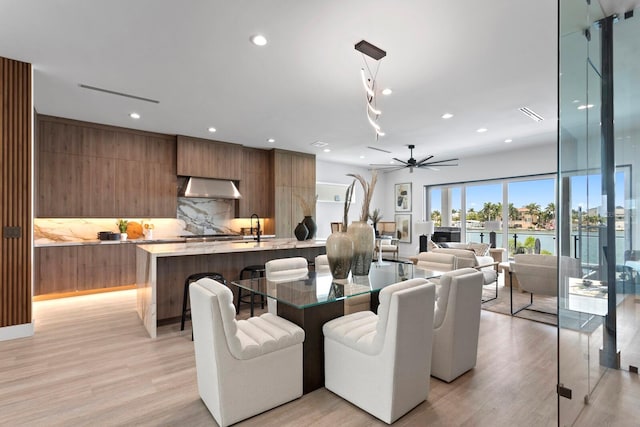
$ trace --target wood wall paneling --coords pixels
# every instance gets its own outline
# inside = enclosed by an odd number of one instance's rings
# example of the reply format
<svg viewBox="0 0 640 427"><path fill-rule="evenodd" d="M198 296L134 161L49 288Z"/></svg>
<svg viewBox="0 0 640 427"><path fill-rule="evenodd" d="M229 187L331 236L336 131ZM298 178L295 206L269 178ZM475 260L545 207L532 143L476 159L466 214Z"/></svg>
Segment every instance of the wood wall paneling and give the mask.
<svg viewBox="0 0 640 427"><path fill-rule="evenodd" d="M31 322L31 228L31 116L32 112L31 97L31 64L0 58L0 220L2 227L2 235L0 239L0 327L14 326ZM18 227L20 231L19 237L10 237L5 231L5 227Z"/></svg>

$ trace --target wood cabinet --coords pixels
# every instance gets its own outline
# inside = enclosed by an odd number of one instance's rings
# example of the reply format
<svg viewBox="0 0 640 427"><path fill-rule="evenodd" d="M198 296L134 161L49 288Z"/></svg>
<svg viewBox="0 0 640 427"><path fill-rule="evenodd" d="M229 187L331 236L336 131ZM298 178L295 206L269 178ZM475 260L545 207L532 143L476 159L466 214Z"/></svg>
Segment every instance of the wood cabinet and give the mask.
<svg viewBox="0 0 640 427"><path fill-rule="evenodd" d="M35 278L34 295L40 295L92 290L135 284L136 280L135 249L136 245L132 243L115 243L111 244L41 247L35 248Z"/></svg>
<svg viewBox="0 0 640 427"><path fill-rule="evenodd" d="M170 136L46 116L38 116L37 159L36 213L36 217L175 217L177 206L176 151L175 138Z"/></svg>
<svg viewBox="0 0 640 427"><path fill-rule="evenodd" d="M243 148L241 145L203 139L181 136L177 136L177 175L236 180L242 180L242 173Z"/></svg>
<svg viewBox="0 0 640 427"><path fill-rule="evenodd" d="M273 175L270 157L271 157L270 151L245 147L243 147L242 154L242 173L239 190L243 197L239 202L239 210L238 217L246 218L255 213L262 217L272 218L274 214L274 206Z"/></svg>
<svg viewBox="0 0 640 427"><path fill-rule="evenodd" d="M34 256L35 266L35 275L34 296L53 293L74 292L77 287L77 262L78 246L64 246L62 247L45 247L35 248Z"/></svg>
<svg viewBox="0 0 640 427"><path fill-rule="evenodd" d="M293 231L295 227L304 217L299 197L311 203L315 200L316 173L315 168L315 155L279 150L273 150L272 165L274 177L275 206L274 210L276 234L279 237L294 237ZM312 216L315 216L315 202L313 206Z"/></svg>

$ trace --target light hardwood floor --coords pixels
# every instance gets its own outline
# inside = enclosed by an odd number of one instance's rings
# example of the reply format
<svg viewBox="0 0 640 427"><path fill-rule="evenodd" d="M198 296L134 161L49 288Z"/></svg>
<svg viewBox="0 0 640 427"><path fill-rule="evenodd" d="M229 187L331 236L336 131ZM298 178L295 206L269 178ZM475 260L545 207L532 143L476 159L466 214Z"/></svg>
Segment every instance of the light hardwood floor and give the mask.
<svg viewBox="0 0 640 427"><path fill-rule="evenodd" d="M32 337L0 343L0 426L76 426L91 425L208 426L216 423L198 397L190 328L181 333L178 324L162 327L156 340L149 339L135 311L135 290L36 302L34 308L36 334ZM478 366L449 385L432 377L429 399L394 424L400 426L556 426L556 334L555 327L482 310ZM287 404L238 424L242 426L368 426L385 424L323 388Z"/></svg>

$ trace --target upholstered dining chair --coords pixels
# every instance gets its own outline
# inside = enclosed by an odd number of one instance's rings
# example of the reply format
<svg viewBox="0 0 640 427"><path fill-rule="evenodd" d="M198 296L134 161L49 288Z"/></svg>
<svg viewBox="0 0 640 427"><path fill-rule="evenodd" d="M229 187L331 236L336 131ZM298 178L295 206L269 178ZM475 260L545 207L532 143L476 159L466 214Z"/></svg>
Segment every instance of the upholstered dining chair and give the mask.
<svg viewBox="0 0 640 427"><path fill-rule="evenodd" d="M318 273L322 273L322 274L331 272L327 256L326 254L322 254L324 255L320 255L316 256L314 261L315 271Z"/></svg>
<svg viewBox="0 0 640 427"><path fill-rule="evenodd" d="M437 288L437 292L434 315L433 349L431 369L431 375L446 382L450 382L476 366L481 310L481 300L484 281L482 272L472 268L464 268L444 273L440 278Z"/></svg>
<svg viewBox="0 0 640 427"><path fill-rule="evenodd" d="M284 258L271 260L265 263L265 276L268 281L267 286L275 286L279 282L300 279L308 277L308 263L306 259L302 257L292 257L288 258ZM268 297L267 299L268 309L268 313L277 314L277 302L275 299Z"/></svg>
<svg viewBox="0 0 640 427"><path fill-rule="evenodd" d="M385 422L392 423L425 400L429 393L433 330L433 309L435 301L435 285L423 279L411 279L385 287L380 292L380 302L377 315L370 311L359 312L337 318L324 324L325 387L329 390Z"/></svg>
<svg viewBox="0 0 640 427"><path fill-rule="evenodd" d="M246 320L236 320L232 291L226 286L206 277L190 284L190 294L197 380L199 395L219 426L228 426L302 396L303 390L302 374L304 330L289 321L269 313Z"/></svg>

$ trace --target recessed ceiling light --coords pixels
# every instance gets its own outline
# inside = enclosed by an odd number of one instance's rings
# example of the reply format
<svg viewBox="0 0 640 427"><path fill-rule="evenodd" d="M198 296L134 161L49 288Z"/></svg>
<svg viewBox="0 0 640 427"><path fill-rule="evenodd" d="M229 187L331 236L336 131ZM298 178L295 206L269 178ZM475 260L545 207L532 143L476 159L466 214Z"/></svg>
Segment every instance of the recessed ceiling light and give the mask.
<svg viewBox="0 0 640 427"><path fill-rule="evenodd" d="M446 113L442 115L441 118L446 119L452 118L453 116L454 115L450 113Z"/></svg>
<svg viewBox="0 0 640 427"><path fill-rule="evenodd" d="M250 40L254 45L259 46L263 46L267 44L267 38L262 35L258 34L251 37Z"/></svg>
<svg viewBox="0 0 640 427"><path fill-rule="evenodd" d="M326 153L329 153L331 150L329 148L325 148L323 151Z"/></svg>
<svg viewBox="0 0 640 427"><path fill-rule="evenodd" d="M361 154L360 159L364 159L365 157L366 156L362 155Z"/></svg>
<svg viewBox="0 0 640 427"><path fill-rule="evenodd" d="M139 119L141 118L140 114L136 113L137 112L133 112L128 115L133 119Z"/></svg>
<svg viewBox="0 0 640 427"><path fill-rule="evenodd" d="M383 89L381 93L384 95L389 95L393 93L392 89L388 88L384 88L386 89Z"/></svg>
<svg viewBox="0 0 640 427"><path fill-rule="evenodd" d="M512 139L505 139L504 142L507 143L511 143L512 141Z"/></svg>
<svg viewBox="0 0 640 427"><path fill-rule="evenodd" d="M275 139L273 138L268 138L267 141L269 143L274 143L275 141Z"/></svg>
<svg viewBox="0 0 640 427"><path fill-rule="evenodd" d="M216 132L217 129L213 127L210 127L209 126L208 131L212 133Z"/></svg>
<svg viewBox="0 0 640 427"><path fill-rule="evenodd" d="M590 108L592 108L595 106L592 104L583 105L585 104L578 106L577 108L578 110L582 110Z"/></svg>
<svg viewBox="0 0 640 427"><path fill-rule="evenodd" d="M478 134L479 133L483 133L488 131L488 129L486 128L481 128L477 129Z"/></svg>

